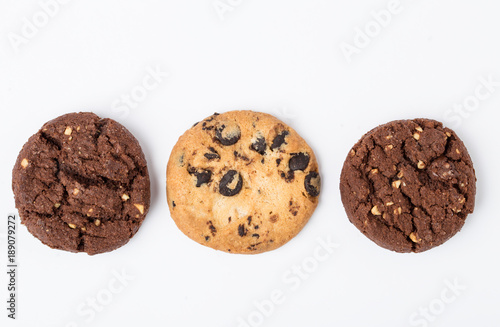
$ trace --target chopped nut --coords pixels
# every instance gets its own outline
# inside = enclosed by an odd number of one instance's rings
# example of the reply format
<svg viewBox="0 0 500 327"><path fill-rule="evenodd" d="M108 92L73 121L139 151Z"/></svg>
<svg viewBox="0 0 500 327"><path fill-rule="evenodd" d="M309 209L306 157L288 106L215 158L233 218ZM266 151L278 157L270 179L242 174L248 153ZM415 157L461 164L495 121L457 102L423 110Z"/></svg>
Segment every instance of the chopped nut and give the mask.
<svg viewBox="0 0 500 327"><path fill-rule="evenodd" d="M389 206L395 205L394 204L394 202L388 202L384 205L388 207Z"/></svg>
<svg viewBox="0 0 500 327"><path fill-rule="evenodd" d="M423 161L419 161L417 165L417 168L420 169L425 169L426 166L424 162Z"/></svg>
<svg viewBox="0 0 500 327"><path fill-rule="evenodd" d="M76 227L76 225L74 224L69 223L68 226L73 229L77 228Z"/></svg>
<svg viewBox="0 0 500 327"><path fill-rule="evenodd" d="M74 138L71 136L67 139L70 141Z"/></svg>
<svg viewBox="0 0 500 327"><path fill-rule="evenodd" d="M391 135L387 135L386 138L388 140L393 138L393 136Z"/></svg>
<svg viewBox="0 0 500 327"><path fill-rule="evenodd" d="M418 141L420 138L420 134L418 133L414 133L413 136L414 139Z"/></svg>
<svg viewBox="0 0 500 327"><path fill-rule="evenodd" d="M416 234L412 232L411 234L410 232L409 238L410 238L412 242L417 243L421 242L423 240L419 238L417 238Z"/></svg>
<svg viewBox="0 0 500 327"><path fill-rule="evenodd" d="M466 201L465 197L464 199L463 197L460 201L460 204L464 204Z"/></svg>
<svg viewBox="0 0 500 327"><path fill-rule="evenodd" d="M374 215L378 215L376 216L382 215L382 214L379 210L377 206L375 206L371 209L371 213Z"/></svg>
<svg viewBox="0 0 500 327"><path fill-rule="evenodd" d="M99 219L96 219L94 222L94 223L96 226L100 226L101 222Z"/></svg>
<svg viewBox="0 0 500 327"><path fill-rule="evenodd" d="M387 213L384 212L382 216L384 218L382 219L387 219Z"/></svg>
<svg viewBox="0 0 500 327"><path fill-rule="evenodd" d="M376 168L371 170L371 174L374 175L379 173L379 169Z"/></svg>
<svg viewBox="0 0 500 327"><path fill-rule="evenodd" d="M141 204L134 204L134 206L138 209L141 214L145 213L144 212L144 206Z"/></svg>
<svg viewBox="0 0 500 327"><path fill-rule="evenodd" d="M21 162L21 166L24 168L26 168L28 166L29 162L25 157Z"/></svg>
<svg viewBox="0 0 500 327"><path fill-rule="evenodd" d="M399 208L394 210L394 214L396 215L400 214L398 215L402 214L402 209L400 206Z"/></svg>
<svg viewBox="0 0 500 327"><path fill-rule="evenodd" d="M414 129L418 130L416 131L423 132L423 129L419 126Z"/></svg>
<svg viewBox="0 0 500 327"><path fill-rule="evenodd" d="M61 203L55 203L54 206L55 208L59 208L61 205Z"/></svg>
<svg viewBox="0 0 500 327"><path fill-rule="evenodd" d="M74 194L72 195L76 195L80 192L79 189L75 188L72 193Z"/></svg>
<svg viewBox="0 0 500 327"><path fill-rule="evenodd" d="M353 148L350 152L351 157L352 156L355 156L356 154L355 150Z"/></svg>
<svg viewBox="0 0 500 327"><path fill-rule="evenodd" d="M399 180L397 180L393 182L392 185L393 187L397 189L400 188L401 184L401 181Z"/></svg>
<svg viewBox="0 0 500 327"><path fill-rule="evenodd" d="M461 153L459 149L457 147L456 152L458 154L460 154Z"/></svg>
<svg viewBox="0 0 500 327"><path fill-rule="evenodd" d="M123 201L126 201L131 198L126 194L124 193L121 198L122 198Z"/></svg>
<svg viewBox="0 0 500 327"><path fill-rule="evenodd" d="M93 208L91 208L87 211L90 213L92 213L94 211Z"/></svg>
<svg viewBox="0 0 500 327"><path fill-rule="evenodd" d="M400 179L404 177L404 175L403 171L400 171L397 175L398 178Z"/></svg>
<svg viewBox="0 0 500 327"><path fill-rule="evenodd" d="M84 227L81 228L82 231L86 231L86 228Z"/></svg>
<svg viewBox="0 0 500 327"><path fill-rule="evenodd" d="M75 130L80 131L80 128L82 127L78 126L77 125L77 129Z"/></svg>
<svg viewBox="0 0 500 327"><path fill-rule="evenodd" d="M71 135L73 130L72 129L72 128L68 126L68 128L67 126L64 132L64 134L69 136L70 135Z"/></svg>
<svg viewBox="0 0 500 327"><path fill-rule="evenodd" d="M446 134L449 138L450 137L453 135L449 132L446 132Z"/></svg>
<svg viewBox="0 0 500 327"><path fill-rule="evenodd" d="M386 151L391 150L392 150L394 146L391 144L389 146L388 144L385 148Z"/></svg>

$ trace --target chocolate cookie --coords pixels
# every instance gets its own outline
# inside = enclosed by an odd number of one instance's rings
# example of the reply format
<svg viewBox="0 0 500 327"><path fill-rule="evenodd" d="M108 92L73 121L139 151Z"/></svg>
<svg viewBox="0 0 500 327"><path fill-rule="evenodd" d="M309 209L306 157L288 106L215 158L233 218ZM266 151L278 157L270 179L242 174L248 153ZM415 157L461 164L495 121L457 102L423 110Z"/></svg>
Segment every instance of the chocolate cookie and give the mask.
<svg viewBox="0 0 500 327"><path fill-rule="evenodd" d="M73 252L86 252L91 255L111 251L127 243L138 230L148 211L150 203L150 185L147 164L139 144L132 134L121 125L110 119L101 119L93 113L71 113L59 117L47 123L35 134L31 137L20 152L13 171L13 189L16 203L22 222L34 236L50 247Z"/></svg>
<svg viewBox="0 0 500 327"><path fill-rule="evenodd" d="M422 252L442 244L458 232L463 225L467 216L474 211L476 187L476 179L472 161L463 143L455 133L436 121L424 119L396 121L380 126L367 133L351 150L345 162L342 173L340 187L343 204L350 220L363 234L382 247L398 252Z"/></svg>
<svg viewBox="0 0 500 327"><path fill-rule="evenodd" d="M181 137L172 151L167 169L167 197L172 217L181 231L197 242L215 249L233 253L252 254L273 250L283 245L300 232L316 208L320 191L320 178L314 153L304 140L291 128L271 115L249 111L234 111L221 114L215 114L196 124Z"/></svg>

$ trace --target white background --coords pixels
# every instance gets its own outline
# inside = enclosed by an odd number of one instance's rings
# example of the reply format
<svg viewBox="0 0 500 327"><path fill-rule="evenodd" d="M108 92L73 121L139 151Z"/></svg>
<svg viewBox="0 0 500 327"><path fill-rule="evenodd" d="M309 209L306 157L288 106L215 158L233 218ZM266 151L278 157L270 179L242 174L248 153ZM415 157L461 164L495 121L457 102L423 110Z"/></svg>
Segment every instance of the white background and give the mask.
<svg viewBox="0 0 500 327"><path fill-rule="evenodd" d="M139 232L127 245L111 253L94 256L57 251L44 246L21 225L18 234L19 290L17 322L6 318L7 278L3 272L0 280L1 326L242 326L240 318L253 326L496 326L500 324L499 242L500 230L498 191L499 180L498 111L500 104L499 83L486 93L479 79L500 81L500 3L492 0L402 0L386 26L377 30L372 13L388 8L390 0L329 1L325 0L224 0L233 11L217 12L213 0L71 1L60 5L49 20L37 1L0 0L0 94L2 150L0 168L0 242L1 272L6 268L6 217L15 210L11 186L11 169L24 142L48 120L67 112L88 111L120 121L138 138L148 159L152 182L152 208ZM311 145L319 159L323 182L320 205L304 230L293 240L276 251L254 256L233 255L214 251L189 240L176 227L169 215L165 192L165 168L171 150L178 137L195 122L213 113L239 109L250 109L274 114L295 128ZM391 120L418 117L436 118L457 131L470 150L478 177L477 207L460 233L442 246L422 254L396 254L376 246L350 224L343 209L338 188L340 169L351 146L369 129ZM372 36L348 59L343 53L340 45L353 44L358 30L370 27ZM313 255L320 243L317 238L341 245L319 264ZM151 68L170 73L142 95L140 89ZM263 317L254 303L265 303L277 291L284 292L284 300ZM446 279L467 288L443 305L440 294L451 295ZM307 278L288 280L292 269L305 263L309 272ZM135 278L118 289L113 275L124 271ZM136 105L123 108L120 97L135 91ZM420 308L430 308L432 318L416 318ZM98 309L89 312L88 298L97 298ZM452 110L465 102L470 106L461 114ZM474 102L475 88L480 88L482 100ZM39 26L34 31L25 26L34 20ZM115 292L110 299L109 283Z"/></svg>

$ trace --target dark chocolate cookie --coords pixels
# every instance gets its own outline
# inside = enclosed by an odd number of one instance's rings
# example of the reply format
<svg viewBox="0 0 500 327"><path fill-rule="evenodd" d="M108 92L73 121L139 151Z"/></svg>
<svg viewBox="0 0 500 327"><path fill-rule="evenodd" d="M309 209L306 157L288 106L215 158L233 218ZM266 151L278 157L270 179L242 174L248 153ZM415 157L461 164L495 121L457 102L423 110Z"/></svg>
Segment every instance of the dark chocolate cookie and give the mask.
<svg viewBox="0 0 500 327"><path fill-rule="evenodd" d="M380 126L367 133L351 150L345 162L341 177L340 187L343 204L350 220L363 234L382 247L398 252L422 252L442 244L458 232L462 227L468 214L473 212L475 203L476 179L472 161L463 143L455 133L436 121L424 119L396 121Z"/></svg>
<svg viewBox="0 0 500 327"><path fill-rule="evenodd" d="M16 203L22 222L34 236L50 247L73 252L86 252L91 255L111 251L127 243L138 230L148 211L150 203L150 183L146 160L138 142L128 130L118 123L110 119L101 119L93 113L71 113L59 117L47 123L35 134L31 137L20 152L13 171L13 189Z"/></svg>
<svg viewBox="0 0 500 327"><path fill-rule="evenodd" d="M312 150L302 138L291 128L271 115L249 111L233 111L211 116L189 129L178 141L171 154L167 170L167 196L172 218L180 229L193 240L215 249L233 253L255 254L276 249L297 235L310 218L317 205L320 191L320 177L315 156Z"/></svg>

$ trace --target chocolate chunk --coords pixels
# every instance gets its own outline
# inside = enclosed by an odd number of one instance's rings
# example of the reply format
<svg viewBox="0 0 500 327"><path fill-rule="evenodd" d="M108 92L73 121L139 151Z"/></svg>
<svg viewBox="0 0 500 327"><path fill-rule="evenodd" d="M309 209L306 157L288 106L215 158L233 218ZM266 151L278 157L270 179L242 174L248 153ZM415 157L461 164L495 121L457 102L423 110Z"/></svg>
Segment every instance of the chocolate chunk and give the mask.
<svg viewBox="0 0 500 327"><path fill-rule="evenodd" d="M239 236L243 237L244 236L248 233L247 232L244 225L242 224L241 223L238 227L238 232Z"/></svg>
<svg viewBox="0 0 500 327"><path fill-rule="evenodd" d="M293 170L292 172L291 170L286 173L282 171L280 176L288 183L292 182L293 181L295 176Z"/></svg>
<svg viewBox="0 0 500 327"><path fill-rule="evenodd" d="M252 143L251 148L253 150L262 155L264 155L266 150L267 145L265 139L266 138L259 136L261 137L257 137L255 141Z"/></svg>
<svg viewBox="0 0 500 327"><path fill-rule="evenodd" d="M188 170L190 174L195 176L197 178L196 187L199 187L204 184L208 184L209 183L211 179L212 171L208 170L203 170L199 171L195 168L194 167L190 167Z"/></svg>
<svg viewBox="0 0 500 327"><path fill-rule="evenodd" d="M304 185L306 190L308 194L314 197L318 196L320 192L320 177L318 173L313 171L311 171L305 178Z"/></svg>
<svg viewBox="0 0 500 327"><path fill-rule="evenodd" d="M211 232L212 236L215 236L217 232L217 230L215 226L213 225L212 221L208 221L208 223L207 223Z"/></svg>
<svg viewBox="0 0 500 327"><path fill-rule="evenodd" d="M237 194L241 191L243 182L241 176L237 171L233 170L229 170L222 178L220 182L219 189L219 193L225 196L233 196ZM236 185L231 188L231 184L235 183L234 179L237 178L237 180Z"/></svg>
<svg viewBox="0 0 500 327"><path fill-rule="evenodd" d="M292 157L289 161L289 166L290 170L294 171L299 170L304 171L307 167L309 165L310 157L307 153L294 153L293 152Z"/></svg>
<svg viewBox="0 0 500 327"><path fill-rule="evenodd" d="M218 153L213 147L209 147L209 153L205 153L204 155L208 160L219 159L220 159L220 155Z"/></svg>
<svg viewBox="0 0 500 327"><path fill-rule="evenodd" d="M271 146L271 149L274 150L279 148L284 144L286 144L285 139L288 134L289 136L289 132L285 130L280 133L275 137Z"/></svg>
<svg viewBox="0 0 500 327"><path fill-rule="evenodd" d="M222 145L229 146L234 144L237 143L241 136L241 134L239 126L235 125L230 128L228 127L224 124L223 124L218 128L216 130L216 138Z"/></svg>

